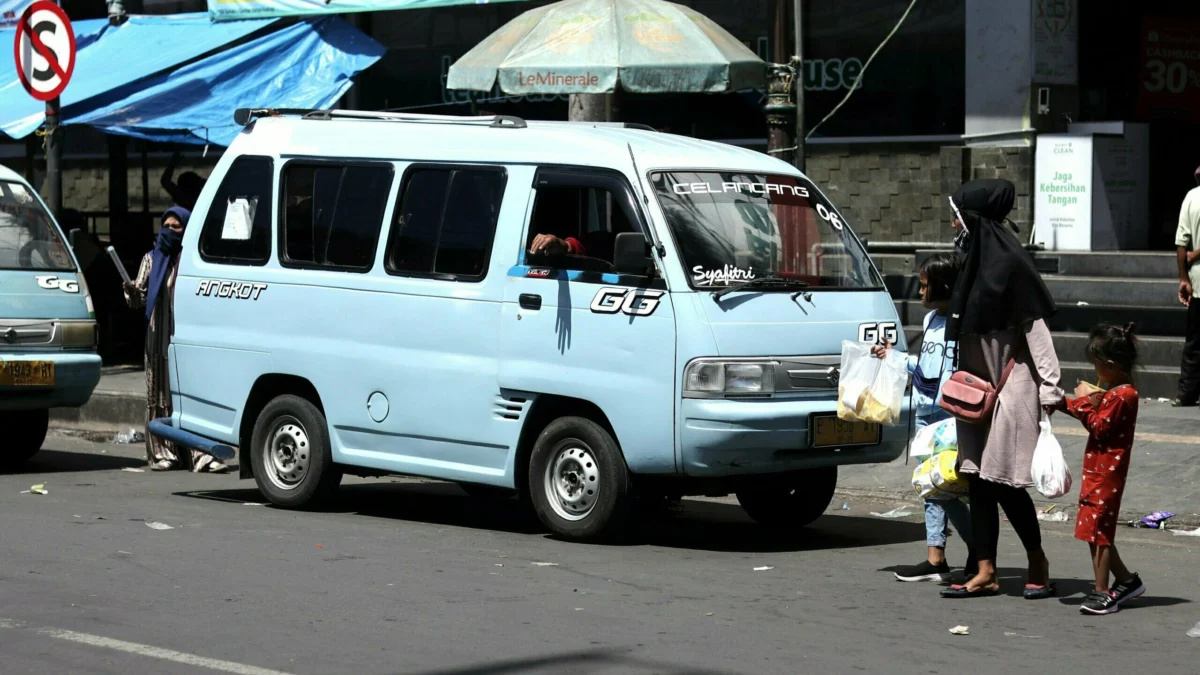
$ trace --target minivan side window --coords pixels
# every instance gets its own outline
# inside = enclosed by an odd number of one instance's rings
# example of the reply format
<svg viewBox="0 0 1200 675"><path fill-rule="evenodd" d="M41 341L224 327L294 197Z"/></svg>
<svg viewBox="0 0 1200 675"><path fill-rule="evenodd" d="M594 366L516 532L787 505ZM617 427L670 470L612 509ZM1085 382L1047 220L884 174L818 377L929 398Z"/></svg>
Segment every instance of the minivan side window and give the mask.
<svg viewBox="0 0 1200 675"><path fill-rule="evenodd" d="M389 164L353 164L310 162L288 162L283 171L281 204L280 245L281 264L288 267L331 268L352 271L367 271L372 267L394 168Z"/></svg>
<svg viewBox="0 0 1200 675"><path fill-rule="evenodd" d="M457 281L481 281L486 274L506 181L506 172L499 168L472 168L417 166L409 170L400 191L387 251L386 268L392 274L438 278Z"/></svg>
<svg viewBox="0 0 1200 675"><path fill-rule="evenodd" d="M615 238L617 234L641 231L628 187L621 179L593 171L541 170L535 183L534 204L525 245L526 263L580 271L613 272ZM565 254L547 255L530 252L538 235L548 235L569 248Z"/></svg>
<svg viewBox="0 0 1200 675"><path fill-rule="evenodd" d="M247 265L264 265L270 256L271 238L271 216L273 197L273 162L270 157L242 156L235 159L220 185L208 211L199 240L199 251L203 259L210 262Z"/></svg>

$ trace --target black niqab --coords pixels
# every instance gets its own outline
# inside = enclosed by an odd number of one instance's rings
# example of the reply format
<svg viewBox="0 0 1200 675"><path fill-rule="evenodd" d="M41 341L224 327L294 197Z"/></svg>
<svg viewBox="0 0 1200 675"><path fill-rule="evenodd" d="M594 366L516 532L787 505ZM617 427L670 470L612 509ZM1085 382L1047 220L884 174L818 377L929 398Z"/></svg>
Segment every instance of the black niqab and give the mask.
<svg viewBox="0 0 1200 675"><path fill-rule="evenodd" d="M999 179L981 179L963 183L952 198L970 235L966 257L951 299L946 330L946 340L957 339L960 334L983 335L1011 329L1051 315L1056 311L1056 305L1037 270L1033 259L1003 222L1012 209L1015 201L1015 187L1010 181Z"/></svg>

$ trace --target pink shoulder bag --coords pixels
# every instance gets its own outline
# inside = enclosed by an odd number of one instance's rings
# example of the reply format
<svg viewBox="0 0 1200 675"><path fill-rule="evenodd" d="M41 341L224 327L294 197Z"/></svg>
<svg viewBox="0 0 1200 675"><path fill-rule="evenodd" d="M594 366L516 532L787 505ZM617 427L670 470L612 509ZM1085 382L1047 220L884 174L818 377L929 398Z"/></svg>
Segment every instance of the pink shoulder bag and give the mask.
<svg viewBox="0 0 1200 675"><path fill-rule="evenodd" d="M993 387L989 381L965 371L956 370L942 386L940 406L958 420L973 424L986 424L990 422L998 394L1008 378L1015 364L1015 360L1009 359L997 386Z"/></svg>

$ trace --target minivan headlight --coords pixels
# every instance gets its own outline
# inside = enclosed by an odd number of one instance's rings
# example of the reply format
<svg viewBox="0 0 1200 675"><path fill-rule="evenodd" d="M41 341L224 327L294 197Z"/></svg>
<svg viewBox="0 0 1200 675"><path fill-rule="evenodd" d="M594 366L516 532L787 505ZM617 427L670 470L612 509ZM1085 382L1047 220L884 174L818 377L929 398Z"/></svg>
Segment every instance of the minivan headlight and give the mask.
<svg viewBox="0 0 1200 675"><path fill-rule="evenodd" d="M62 347L67 348L94 348L97 344L97 324L93 321L64 321L59 325L62 332Z"/></svg>
<svg viewBox="0 0 1200 675"><path fill-rule="evenodd" d="M755 396L768 395L774 393L775 369L773 362L741 361L696 361L689 364L685 370L684 385L684 396L700 397L741 396Z"/></svg>

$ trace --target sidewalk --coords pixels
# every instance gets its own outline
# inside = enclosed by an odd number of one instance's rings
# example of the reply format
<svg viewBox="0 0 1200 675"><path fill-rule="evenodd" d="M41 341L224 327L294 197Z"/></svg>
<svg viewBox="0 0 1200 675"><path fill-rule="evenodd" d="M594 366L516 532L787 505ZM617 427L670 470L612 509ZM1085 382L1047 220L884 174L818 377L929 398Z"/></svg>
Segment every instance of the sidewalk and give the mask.
<svg viewBox="0 0 1200 675"><path fill-rule="evenodd" d="M1200 408L1172 408L1169 404L1143 399L1140 406L1139 419L1127 489L1122 506L1122 520L1138 519L1156 510L1174 511L1178 514L1170 524L1200 526ZM129 367L104 368L101 381L89 403L81 409L57 409L52 413L51 428L90 432L98 436L133 427L142 431L145 423L145 376L141 368ZM845 467L840 470L838 499L851 502L858 497L920 503L909 483L916 462L902 458L891 463ZM1056 501L1073 521L1079 474L1087 435L1081 424L1060 412L1054 416L1054 428L1076 481L1070 494ZM1050 503L1032 490L1036 501Z"/></svg>
<svg viewBox="0 0 1200 675"><path fill-rule="evenodd" d="M1139 519L1155 511L1171 511L1179 514L1168 523L1175 526L1200 526L1200 408L1172 408L1168 403L1148 402L1143 398L1140 405L1137 430L1126 491L1122 503L1121 520L1125 521ZM852 504L855 497L872 497L919 503L910 483L912 472L918 462L902 458L890 463L841 468L839 479L839 498ZM1030 490L1041 508L1055 502L1062 505L1054 511L1065 510L1073 523L1087 432L1079 422L1062 413L1056 413L1052 418L1055 434L1062 446L1074 480L1071 493L1053 502Z"/></svg>

